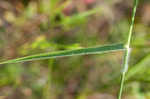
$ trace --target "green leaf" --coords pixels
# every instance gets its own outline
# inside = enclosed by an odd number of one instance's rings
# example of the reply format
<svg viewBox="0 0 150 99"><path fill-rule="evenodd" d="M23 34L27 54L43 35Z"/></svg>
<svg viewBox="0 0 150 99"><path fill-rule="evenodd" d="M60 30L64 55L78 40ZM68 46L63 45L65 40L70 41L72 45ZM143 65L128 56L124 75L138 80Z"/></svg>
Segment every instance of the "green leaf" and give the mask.
<svg viewBox="0 0 150 99"><path fill-rule="evenodd" d="M79 25L83 23L87 20L87 16L88 17L91 15L95 14L101 10L100 8L95 8L81 13L76 14L71 16L65 17L62 23L65 27L77 25Z"/></svg>
<svg viewBox="0 0 150 99"><path fill-rule="evenodd" d="M145 58L140 61L134 66L129 70L126 76L126 80L130 79L131 77L135 76L139 73L141 73L141 74L145 72L143 71L149 70L150 62L150 55L147 55Z"/></svg>
<svg viewBox="0 0 150 99"><path fill-rule="evenodd" d="M111 52L113 51L124 50L124 48L123 44L115 44L111 45L99 46L98 47L84 48L72 50L60 51L59 51L51 53L46 53L34 55L24 57L10 60L2 62L0 64L15 63L28 61L39 60L46 59L55 58L69 56L81 55L94 54L98 54Z"/></svg>

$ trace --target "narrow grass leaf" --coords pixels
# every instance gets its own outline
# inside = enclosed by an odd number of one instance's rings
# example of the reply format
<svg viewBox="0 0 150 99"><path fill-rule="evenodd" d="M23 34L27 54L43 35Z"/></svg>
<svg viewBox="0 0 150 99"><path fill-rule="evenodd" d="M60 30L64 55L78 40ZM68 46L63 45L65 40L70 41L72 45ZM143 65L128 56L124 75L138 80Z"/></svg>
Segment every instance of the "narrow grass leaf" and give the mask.
<svg viewBox="0 0 150 99"><path fill-rule="evenodd" d="M147 70L149 70L150 66L149 68L150 64L150 55L148 55L144 58L134 66L129 70L126 76L126 80L129 80L131 77L136 76L136 74L141 73L142 73Z"/></svg>
<svg viewBox="0 0 150 99"><path fill-rule="evenodd" d="M86 18L91 15L95 14L101 10L100 8L96 8L80 13L67 17L65 17L65 18L62 23L62 24L66 26L67 25L81 24L81 22L83 22L88 19Z"/></svg>
<svg viewBox="0 0 150 99"><path fill-rule="evenodd" d="M2 62L0 64L15 63L28 61L39 60L46 59L55 58L69 56L81 55L92 54L98 54L111 52L113 51L124 50L124 48L123 44L112 44L114 45L109 45L94 47L88 48L84 48L72 50L60 51L50 53L46 53L34 55L24 57L10 60Z"/></svg>

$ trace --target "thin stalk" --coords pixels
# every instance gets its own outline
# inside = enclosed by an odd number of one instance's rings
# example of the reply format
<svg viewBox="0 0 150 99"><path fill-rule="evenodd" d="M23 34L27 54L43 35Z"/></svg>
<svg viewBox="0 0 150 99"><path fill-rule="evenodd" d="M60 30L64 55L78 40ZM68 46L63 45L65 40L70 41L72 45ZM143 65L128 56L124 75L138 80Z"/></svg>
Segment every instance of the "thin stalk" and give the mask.
<svg viewBox="0 0 150 99"><path fill-rule="evenodd" d="M120 88L118 95L118 99L121 99L124 85L126 73L128 70L128 65L131 48L130 47L131 38L133 33L133 29L135 18L137 8L138 4L138 1L140 0L134 0L134 5L132 14L132 18L130 27L128 35L128 38L126 43L125 46L124 58L123 71L121 75L121 79Z"/></svg>

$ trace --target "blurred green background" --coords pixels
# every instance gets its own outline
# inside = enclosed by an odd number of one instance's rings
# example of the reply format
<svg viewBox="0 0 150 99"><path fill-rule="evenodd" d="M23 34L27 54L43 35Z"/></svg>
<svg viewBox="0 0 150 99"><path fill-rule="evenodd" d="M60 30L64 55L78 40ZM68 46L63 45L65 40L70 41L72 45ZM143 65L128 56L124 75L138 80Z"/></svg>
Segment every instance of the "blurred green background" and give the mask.
<svg viewBox="0 0 150 99"><path fill-rule="evenodd" d="M0 60L3 61L9 59L45 52L49 52L61 50L75 49L85 47L90 47L99 45L119 43L123 43L127 38L131 17L133 0L0 0ZM0 66L0 99L116 99L117 93L119 89L119 84L123 52L120 51L107 54L97 55L93 55L77 56L62 58L38 61L3 65ZM123 99L150 99L150 27L150 0L139 0L139 6L137 10L136 21L132 41L132 50L129 71L127 75Z"/></svg>

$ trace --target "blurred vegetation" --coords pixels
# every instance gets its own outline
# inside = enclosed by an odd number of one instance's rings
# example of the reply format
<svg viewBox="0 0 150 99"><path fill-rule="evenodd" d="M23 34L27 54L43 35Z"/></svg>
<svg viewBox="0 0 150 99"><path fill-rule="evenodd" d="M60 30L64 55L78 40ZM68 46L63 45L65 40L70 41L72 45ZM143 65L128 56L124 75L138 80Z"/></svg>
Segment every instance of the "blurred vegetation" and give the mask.
<svg viewBox="0 0 150 99"><path fill-rule="evenodd" d="M1 61L18 57L30 55L38 53L55 51L59 50L74 49L85 47L116 43L124 42L128 33L131 15L131 11L133 0L0 0L0 59ZM119 88L119 76L121 71L122 57L122 52L114 52L114 53L102 55L88 55L46 60L21 63L13 64L1 65L0 70L0 99L116 99L116 95ZM134 33L132 41L132 49L129 72L128 72L126 81L124 99L150 99L150 72L149 68L150 62L150 23L150 4L149 0L140 0L140 5L137 10L136 23L134 29Z"/></svg>

